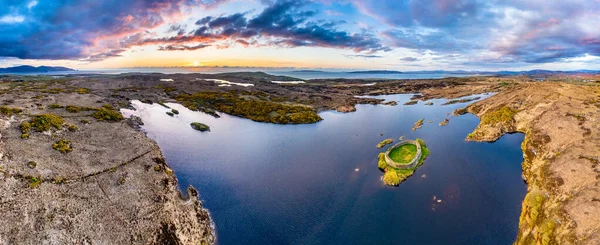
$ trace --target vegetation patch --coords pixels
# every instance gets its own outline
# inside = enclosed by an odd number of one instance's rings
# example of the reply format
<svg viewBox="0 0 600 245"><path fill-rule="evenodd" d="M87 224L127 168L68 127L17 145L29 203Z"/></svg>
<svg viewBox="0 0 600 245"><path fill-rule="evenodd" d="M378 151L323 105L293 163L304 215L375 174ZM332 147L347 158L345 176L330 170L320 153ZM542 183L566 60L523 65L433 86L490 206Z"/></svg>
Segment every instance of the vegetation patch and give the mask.
<svg viewBox="0 0 600 245"><path fill-rule="evenodd" d="M77 106L71 105L69 105L65 107L65 110L68 112L73 113L77 113L81 111L81 108Z"/></svg>
<svg viewBox="0 0 600 245"><path fill-rule="evenodd" d="M58 151L62 153L67 153L72 151L72 147L71 142L70 140L61 139L53 144L52 147L53 149Z"/></svg>
<svg viewBox="0 0 600 245"><path fill-rule="evenodd" d="M201 123L197 122L193 122L189 125L194 129L198 131L204 132L206 131L210 131L210 127L208 125Z"/></svg>
<svg viewBox="0 0 600 245"><path fill-rule="evenodd" d="M272 101L266 93L258 92L246 92L231 91L229 92L200 92L192 95L182 94L174 98L191 110L199 110L215 116L214 110L220 111L225 113L250 119L254 121L281 124L294 124L313 123L323 120L313 108L305 105L280 103Z"/></svg>
<svg viewBox="0 0 600 245"><path fill-rule="evenodd" d="M95 112L90 115L95 118L99 121L102 121L117 122L125 119L124 118L123 115L118 111L114 109L115 108L110 105L107 104L102 107L97 109Z"/></svg>
<svg viewBox="0 0 600 245"><path fill-rule="evenodd" d="M29 188L35 188L40 187L38 186L42 183L42 179L39 177L30 177L28 182L29 182L28 184Z"/></svg>
<svg viewBox="0 0 600 245"><path fill-rule="evenodd" d="M33 128L34 130L38 132L42 132L47 131L53 129L61 129L64 122L63 118L57 115L49 114L43 114L39 115L35 115L29 123L29 127L29 128ZM24 123L22 124L21 125L21 129L22 133L27 133L22 130L27 127Z"/></svg>
<svg viewBox="0 0 600 245"><path fill-rule="evenodd" d="M409 163L415 157L417 153L417 149L416 145L412 144L405 144L400 146L393 149L389 154L390 159L398 163Z"/></svg>
<svg viewBox="0 0 600 245"><path fill-rule="evenodd" d="M21 113L22 111L22 109L16 108L12 108L5 106L0 106L0 115L8 116L12 116L12 115Z"/></svg>
<svg viewBox="0 0 600 245"><path fill-rule="evenodd" d="M515 122L514 117L518 112L518 110L516 110L508 106L503 106L498 109L494 111L485 113L482 117L481 120L481 124L484 125L493 125L499 123L500 123L505 126L510 127Z"/></svg>
<svg viewBox="0 0 600 245"><path fill-rule="evenodd" d="M49 107L47 108L51 109L55 109L64 108L64 106L62 106L59 104L54 103L47 106Z"/></svg>
<svg viewBox="0 0 600 245"><path fill-rule="evenodd" d="M418 103L418 101L416 100L412 100L403 104L406 105L414 105Z"/></svg>
<svg viewBox="0 0 600 245"><path fill-rule="evenodd" d="M387 139L386 139L377 144L376 146L378 149L382 148L387 145L393 143L393 139L389 138Z"/></svg>

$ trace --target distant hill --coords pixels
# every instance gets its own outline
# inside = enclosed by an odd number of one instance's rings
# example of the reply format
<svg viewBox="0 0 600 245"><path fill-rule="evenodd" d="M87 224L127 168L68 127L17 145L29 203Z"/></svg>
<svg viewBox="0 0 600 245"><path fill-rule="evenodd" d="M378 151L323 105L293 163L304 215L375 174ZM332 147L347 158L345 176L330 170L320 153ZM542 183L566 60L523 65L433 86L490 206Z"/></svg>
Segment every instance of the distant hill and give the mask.
<svg viewBox="0 0 600 245"><path fill-rule="evenodd" d="M355 71L349 72L347 73L358 74L399 74L404 73L399 71L385 70L367 70L365 71Z"/></svg>
<svg viewBox="0 0 600 245"><path fill-rule="evenodd" d="M57 67L49 66L41 66L37 67L25 65L21 65L23 66L19 66L4 68L0 68L0 73L40 73L51 72L70 71L74 71L76 70L65 67L55 66Z"/></svg>
<svg viewBox="0 0 600 245"><path fill-rule="evenodd" d="M295 72L302 73L302 72L311 73L322 72L322 73L326 71L316 70L295 70L291 72Z"/></svg>

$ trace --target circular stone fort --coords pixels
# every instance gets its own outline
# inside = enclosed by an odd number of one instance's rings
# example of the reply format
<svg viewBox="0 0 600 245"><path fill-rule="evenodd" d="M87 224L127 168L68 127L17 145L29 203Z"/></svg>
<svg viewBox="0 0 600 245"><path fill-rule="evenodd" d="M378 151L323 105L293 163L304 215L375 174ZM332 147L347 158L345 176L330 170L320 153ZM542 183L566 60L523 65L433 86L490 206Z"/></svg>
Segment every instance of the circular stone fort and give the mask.
<svg viewBox="0 0 600 245"><path fill-rule="evenodd" d="M422 154L421 147L420 143L418 141L414 140L404 140L400 142L388 148L388 149L385 153L385 160L388 165L395 168L400 169L412 169L416 167L419 163ZM397 162L390 158L390 153L396 149L409 144L412 144L416 146L416 153L415 155L409 162L405 163Z"/></svg>

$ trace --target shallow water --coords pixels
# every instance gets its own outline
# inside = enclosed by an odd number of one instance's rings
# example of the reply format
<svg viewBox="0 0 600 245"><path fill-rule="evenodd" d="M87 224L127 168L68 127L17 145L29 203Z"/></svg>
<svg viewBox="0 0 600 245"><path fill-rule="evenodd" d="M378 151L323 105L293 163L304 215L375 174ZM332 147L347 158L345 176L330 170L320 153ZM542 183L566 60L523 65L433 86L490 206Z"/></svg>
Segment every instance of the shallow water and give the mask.
<svg viewBox="0 0 600 245"><path fill-rule="evenodd" d="M524 137L519 134L507 135L494 143L465 142L464 137L476 127L478 118L469 114L452 118L446 127L437 126L448 113L468 103L440 106L445 100L432 100L435 106L426 106L421 102L412 106L402 106L413 95L391 95L377 97L398 101L399 106L357 105L357 112L345 114L330 112L319 113L325 121L308 125L279 125L260 123L224 114L218 119L202 113L190 111L178 104L167 104L181 112L174 118L165 114L167 109L157 104L149 105L134 100L135 112L124 110L124 114L134 113L143 119L148 136L157 141L178 178L181 189L191 184L196 187L215 221L219 244L511 244L516 238L521 203L526 191L526 186L521 178L522 153L519 146ZM384 186L380 179L383 174L377 167L377 154L385 149L376 149L375 145L386 137L396 140L403 135L408 139L423 138L432 154L413 176L397 187ZM195 132L189 125L194 120L210 125L211 132ZM413 123L424 117L426 122L420 130L410 131Z"/></svg>

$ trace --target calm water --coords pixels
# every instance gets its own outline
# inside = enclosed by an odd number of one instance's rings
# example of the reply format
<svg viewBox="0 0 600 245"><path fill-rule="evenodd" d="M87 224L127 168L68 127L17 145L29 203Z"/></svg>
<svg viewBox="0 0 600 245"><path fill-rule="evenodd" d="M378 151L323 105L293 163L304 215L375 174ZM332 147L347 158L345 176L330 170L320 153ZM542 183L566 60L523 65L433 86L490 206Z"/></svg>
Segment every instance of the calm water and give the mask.
<svg viewBox="0 0 600 245"><path fill-rule="evenodd" d="M355 113L322 112L323 122L309 125L276 125L256 122L223 114L219 119L197 112L192 112L177 104L168 104L182 113L173 118L165 114L166 109L157 104L149 105L134 101L137 112L123 111L141 116L149 136L157 141L180 181L180 188L195 185L216 223L218 242L225 245L232 244L511 244L516 237L521 204L527 188L521 178L522 153L519 146L524 137L519 134L507 135L494 143L479 143L465 142L464 137L477 126L478 119L471 114L452 118L446 127L437 126L447 113L467 104L440 106L445 100L433 100L435 106L426 106L421 102L413 106L402 106L412 95L378 96L400 102L396 107L387 106L358 105ZM396 139L403 135L407 138L419 137L425 140L432 154L412 177L397 187L388 187L381 183L382 172L377 169L377 153L382 152L374 146L387 137ZM210 124L211 132L204 133L195 131L188 125L192 120ZM425 117L425 125L414 133L410 130L413 122ZM434 201L434 196L443 202Z"/></svg>

